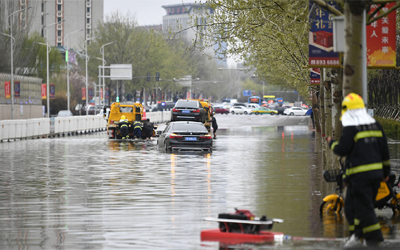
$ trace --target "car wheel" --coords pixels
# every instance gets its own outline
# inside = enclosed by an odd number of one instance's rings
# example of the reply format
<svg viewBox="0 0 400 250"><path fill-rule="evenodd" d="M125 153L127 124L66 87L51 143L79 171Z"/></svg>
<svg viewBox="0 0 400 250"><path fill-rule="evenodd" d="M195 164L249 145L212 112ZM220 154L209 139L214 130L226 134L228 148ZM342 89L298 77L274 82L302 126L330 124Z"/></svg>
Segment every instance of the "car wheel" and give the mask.
<svg viewBox="0 0 400 250"><path fill-rule="evenodd" d="M255 112L256 115L259 115L259 112Z"/></svg>
<svg viewBox="0 0 400 250"><path fill-rule="evenodd" d="M272 116L276 114L273 112L270 113L271 117Z"/></svg>
<svg viewBox="0 0 400 250"><path fill-rule="evenodd" d="M233 110L231 113L232 115L236 113L234 112Z"/></svg>
<svg viewBox="0 0 400 250"><path fill-rule="evenodd" d="M224 113L227 115L230 113L227 111Z"/></svg>
<svg viewBox="0 0 400 250"><path fill-rule="evenodd" d="M247 115L249 113L246 111L244 111L244 114Z"/></svg>

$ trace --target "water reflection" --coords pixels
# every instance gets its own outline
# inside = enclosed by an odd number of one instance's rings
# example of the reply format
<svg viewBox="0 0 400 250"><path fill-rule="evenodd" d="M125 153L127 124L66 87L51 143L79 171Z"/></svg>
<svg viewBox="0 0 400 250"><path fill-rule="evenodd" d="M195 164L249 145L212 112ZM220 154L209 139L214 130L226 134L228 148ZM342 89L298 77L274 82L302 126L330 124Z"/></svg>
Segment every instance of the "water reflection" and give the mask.
<svg viewBox="0 0 400 250"><path fill-rule="evenodd" d="M234 208L247 209L258 215L284 219L285 223L274 225L274 230L293 236L334 238L347 236L347 223L343 217L326 217L321 220L319 216L319 207L324 196L333 191L333 185L325 182L322 177L321 155L315 146L313 133L306 126L264 127L221 129L214 143L213 153L178 152L169 154L157 151L156 141L126 142L107 140L105 133L83 135L74 137L19 141L0 144L0 186L0 241L1 249L139 249L282 249L336 248L342 246L337 242L320 242L296 241L277 244L247 244L239 246L222 246L214 242L200 242L200 230L218 227L217 223L203 221L203 217L215 217L220 213L234 212ZM378 212L385 238L398 239L400 222L397 217L392 218L390 208ZM392 140L390 145L395 171L399 169L398 158L398 143Z"/></svg>

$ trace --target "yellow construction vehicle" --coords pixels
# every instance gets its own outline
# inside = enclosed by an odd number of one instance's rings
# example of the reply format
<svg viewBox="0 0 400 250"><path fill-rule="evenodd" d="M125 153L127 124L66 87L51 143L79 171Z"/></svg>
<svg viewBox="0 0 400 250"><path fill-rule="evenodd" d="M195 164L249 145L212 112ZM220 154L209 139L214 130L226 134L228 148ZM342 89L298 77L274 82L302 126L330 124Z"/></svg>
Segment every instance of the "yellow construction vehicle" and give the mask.
<svg viewBox="0 0 400 250"><path fill-rule="evenodd" d="M107 129L107 133L110 139L122 139L121 135L120 130L118 125L122 115L126 117L125 118L129 124L129 137L133 139L133 127L131 126L135 120L142 121L143 112L144 108L140 103L122 103L116 102L111 104L110 111L108 118Z"/></svg>
<svg viewBox="0 0 400 250"><path fill-rule="evenodd" d="M201 104L203 108L206 112L206 118L204 124L204 125L210 133L211 129L211 115L213 111L212 105L211 104L208 100L200 99L193 99L199 101L200 101Z"/></svg>

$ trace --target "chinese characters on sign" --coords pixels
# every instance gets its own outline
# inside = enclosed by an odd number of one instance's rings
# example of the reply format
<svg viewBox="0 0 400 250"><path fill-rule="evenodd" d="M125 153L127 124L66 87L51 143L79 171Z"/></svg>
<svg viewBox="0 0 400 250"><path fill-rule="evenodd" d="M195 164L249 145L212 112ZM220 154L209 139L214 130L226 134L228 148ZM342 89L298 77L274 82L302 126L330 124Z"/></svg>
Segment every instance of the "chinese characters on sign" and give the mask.
<svg viewBox="0 0 400 250"><path fill-rule="evenodd" d="M366 29L367 43L367 65L374 67L396 67L396 10L386 16L379 19L368 25ZM382 8L381 12L386 12L397 3L393 2L392 3L388 3ZM377 4L372 4L370 10L369 14L370 14L379 7ZM374 17L382 13L378 11Z"/></svg>
<svg viewBox="0 0 400 250"><path fill-rule="evenodd" d="M310 1L309 6L309 14L310 12L309 21L309 65L316 66L340 67L339 53L333 51L333 31L332 14L320 7L316 4ZM334 7L338 8L337 4L331 1L326 2Z"/></svg>
<svg viewBox="0 0 400 250"><path fill-rule="evenodd" d="M5 98L7 99L11 98L11 83L9 81L5 81L7 82L4 82L4 84Z"/></svg>

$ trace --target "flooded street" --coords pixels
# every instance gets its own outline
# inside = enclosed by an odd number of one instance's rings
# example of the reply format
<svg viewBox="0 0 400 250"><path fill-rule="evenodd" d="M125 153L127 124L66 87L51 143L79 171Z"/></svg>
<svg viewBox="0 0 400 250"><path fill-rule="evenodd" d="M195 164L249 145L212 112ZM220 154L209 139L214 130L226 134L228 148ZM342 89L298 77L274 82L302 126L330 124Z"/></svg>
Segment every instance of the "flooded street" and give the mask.
<svg viewBox="0 0 400 250"><path fill-rule="evenodd" d="M333 217L320 220L319 207L324 196L332 192L335 185L326 183L322 176L321 155L315 147L314 132L309 130L308 117L288 117L216 115L220 128L211 153L165 153L157 150L156 140L131 143L108 140L105 132L69 137L9 142L0 143L0 249L183 249L213 249L224 248L216 242L200 242L200 230L218 228L218 223L203 221L204 217L217 217L219 213L233 213L235 208L249 210L258 216L265 215L269 218L280 218L284 220L284 224L275 224L273 230L292 236L305 237L341 238L347 236L347 224L343 216L341 221ZM281 243L259 244L246 244L239 247L227 246L232 249L336 249L341 247L342 243L337 241L290 241ZM400 240L400 222L392 218L392 210L386 209L379 212L385 239ZM393 170L400 174L400 153L399 142L391 140L390 145Z"/></svg>

